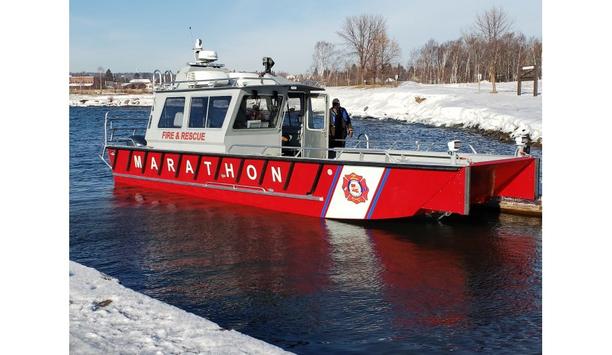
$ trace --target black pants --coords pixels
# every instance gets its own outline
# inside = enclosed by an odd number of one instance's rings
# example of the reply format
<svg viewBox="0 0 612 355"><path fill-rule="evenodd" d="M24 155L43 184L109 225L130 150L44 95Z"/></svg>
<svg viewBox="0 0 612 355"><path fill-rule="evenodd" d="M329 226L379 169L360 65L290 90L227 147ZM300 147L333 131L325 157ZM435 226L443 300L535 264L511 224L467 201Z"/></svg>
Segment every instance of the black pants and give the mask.
<svg viewBox="0 0 612 355"><path fill-rule="evenodd" d="M344 148L346 145L346 136L344 137L330 137L329 146L329 148ZM334 151L329 151L328 158L332 159L336 157L336 152Z"/></svg>

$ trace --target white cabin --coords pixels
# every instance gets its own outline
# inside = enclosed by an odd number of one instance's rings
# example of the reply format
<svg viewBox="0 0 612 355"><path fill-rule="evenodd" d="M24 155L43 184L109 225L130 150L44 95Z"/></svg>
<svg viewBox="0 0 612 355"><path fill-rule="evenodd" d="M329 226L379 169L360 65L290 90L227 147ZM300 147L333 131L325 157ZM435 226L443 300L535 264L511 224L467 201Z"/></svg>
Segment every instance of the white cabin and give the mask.
<svg viewBox="0 0 612 355"><path fill-rule="evenodd" d="M168 71L162 75L160 71L155 72L154 101L145 136L146 146L153 149L158 149L201 153L260 154L276 156L300 154L304 157L327 158L329 117L329 100L320 87L291 82L281 77L274 76L269 71L274 62L269 58L264 58L265 73L228 72L221 64L215 63L217 56L214 51L205 51L198 39L194 48L195 62L190 63L178 71L175 76Z"/></svg>

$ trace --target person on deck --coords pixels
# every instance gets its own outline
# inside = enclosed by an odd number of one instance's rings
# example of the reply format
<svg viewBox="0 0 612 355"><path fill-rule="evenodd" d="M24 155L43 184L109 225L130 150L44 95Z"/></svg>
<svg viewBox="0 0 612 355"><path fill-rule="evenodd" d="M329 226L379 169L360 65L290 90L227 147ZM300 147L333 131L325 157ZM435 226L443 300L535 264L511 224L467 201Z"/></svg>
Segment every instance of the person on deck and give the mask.
<svg viewBox="0 0 612 355"><path fill-rule="evenodd" d="M350 116L346 110L346 109L340 106L340 102L338 98L334 98L332 102L332 106L330 109L330 141L329 148L345 147L346 141L345 141L347 136L352 137L353 133L353 130Z"/></svg>

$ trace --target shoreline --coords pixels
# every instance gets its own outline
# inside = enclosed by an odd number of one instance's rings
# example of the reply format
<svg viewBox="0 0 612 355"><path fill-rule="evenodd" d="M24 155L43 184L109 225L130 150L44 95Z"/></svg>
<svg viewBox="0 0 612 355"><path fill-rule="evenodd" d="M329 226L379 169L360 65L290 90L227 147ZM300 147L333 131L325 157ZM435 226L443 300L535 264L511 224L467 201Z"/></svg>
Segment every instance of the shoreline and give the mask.
<svg viewBox="0 0 612 355"><path fill-rule="evenodd" d="M366 117L354 116L353 119L366 120L371 120L392 121L410 124L420 124L428 127L432 127L450 129L456 129L468 132L479 134L483 136L498 140L498 141L508 143L515 143L511 133L508 133L496 130L487 130L482 128L472 127L465 127L461 124L445 125L439 126L431 124L416 122L410 122L398 118L386 117L382 118L372 117ZM541 137L534 141L531 142L531 146L541 148L543 145Z"/></svg>
<svg viewBox="0 0 612 355"><path fill-rule="evenodd" d="M487 83L483 81L480 92L476 83L450 84L421 84L413 82L402 82L399 86L383 88L330 87L325 89L330 97L339 98L343 107L354 117L372 117L383 120L391 119L403 122L424 124L428 126L456 128L473 132L483 133L487 136L499 137L498 132L502 133L504 140L522 133L529 134L532 141L542 143L542 93L535 97L526 95L516 96L516 82L498 83L498 94L488 93Z"/></svg>
<svg viewBox="0 0 612 355"><path fill-rule="evenodd" d="M233 330L227 330L206 319L122 286L119 281L92 268L70 261L69 268L70 295L69 300L70 338L70 353L194 353L257 354L291 354L278 347Z"/></svg>

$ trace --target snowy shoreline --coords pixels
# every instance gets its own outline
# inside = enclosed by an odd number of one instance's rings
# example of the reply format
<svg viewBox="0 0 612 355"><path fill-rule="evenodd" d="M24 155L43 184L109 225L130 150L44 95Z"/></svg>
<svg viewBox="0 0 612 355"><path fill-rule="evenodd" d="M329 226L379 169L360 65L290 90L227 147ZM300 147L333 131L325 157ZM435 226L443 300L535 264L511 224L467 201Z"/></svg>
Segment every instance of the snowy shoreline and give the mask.
<svg viewBox="0 0 612 355"><path fill-rule="evenodd" d="M542 143L542 94L534 97L531 93L532 83L523 83L523 95L516 96L516 82L497 83L498 94L490 94L491 84L483 81L479 92L477 83L457 84L420 84L413 82L405 82L397 87L369 88L341 87L326 87L330 99L337 97L353 117L361 118L389 119L440 127L451 127L478 131L488 135L496 135L495 132L501 133L503 137L509 138L519 133L528 133L533 141ZM153 102L153 94L139 95L70 95L69 105L82 107L97 106L151 106Z"/></svg>
<svg viewBox="0 0 612 355"><path fill-rule="evenodd" d="M69 97L69 106L76 107L93 107L130 106L152 106L153 102L153 94L148 94L108 94L92 95L70 94Z"/></svg>
<svg viewBox="0 0 612 355"><path fill-rule="evenodd" d="M86 266L70 261L70 352L79 354L144 353L198 353L249 354L290 354L280 348L232 330L224 330L215 323L122 286L117 280Z"/></svg>
<svg viewBox="0 0 612 355"><path fill-rule="evenodd" d="M448 127L468 129L484 132L500 132L509 137L522 132L528 133L533 141L542 141L542 94L535 97L530 93L533 83L523 83L522 96L516 96L516 82L497 83L497 94L490 94L491 84L482 81L479 93L477 83L459 84L443 84L431 85L406 82L395 88L375 88L329 87L325 89L332 99L337 97L352 116L382 119L393 119L413 123L419 123L439 127Z"/></svg>

